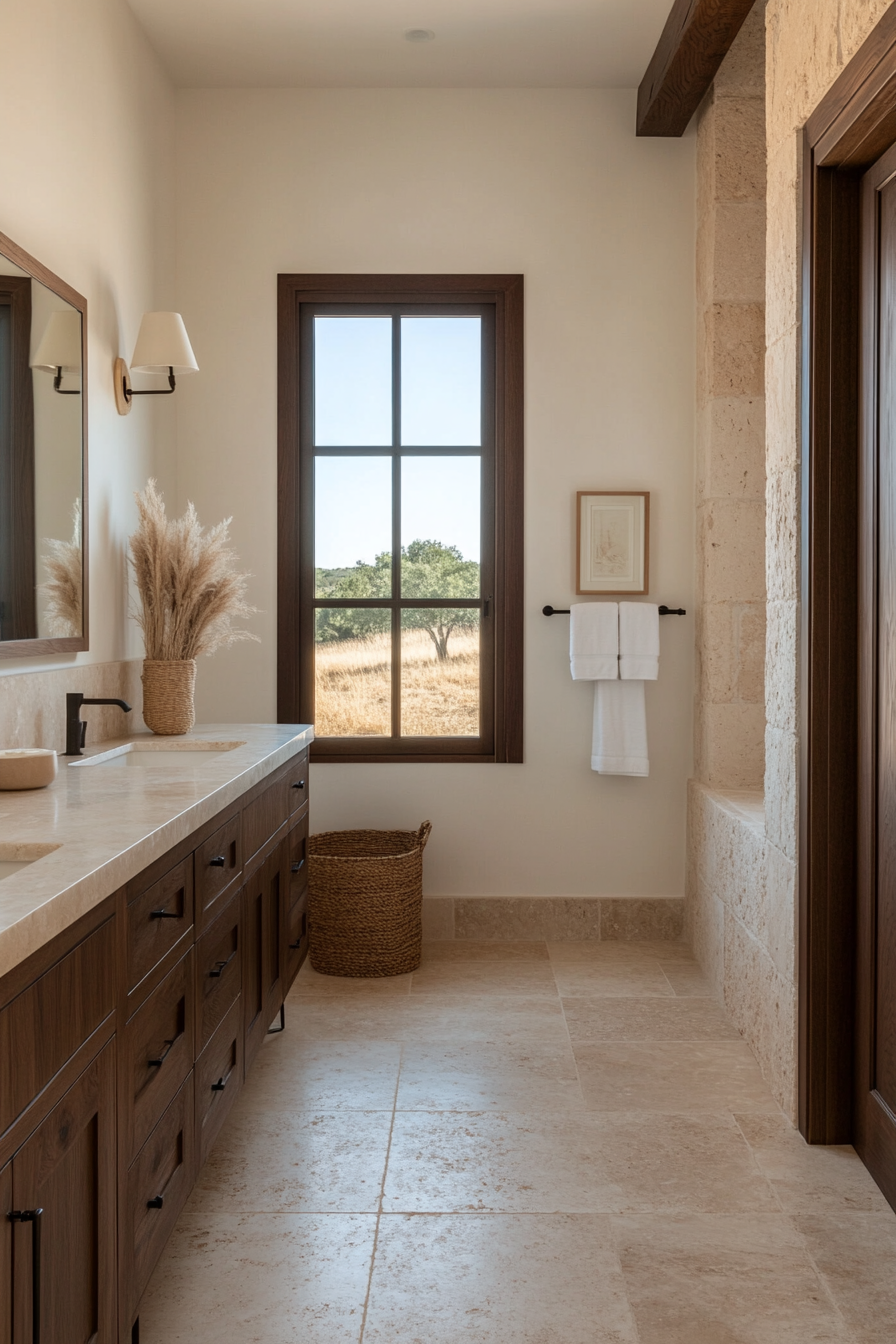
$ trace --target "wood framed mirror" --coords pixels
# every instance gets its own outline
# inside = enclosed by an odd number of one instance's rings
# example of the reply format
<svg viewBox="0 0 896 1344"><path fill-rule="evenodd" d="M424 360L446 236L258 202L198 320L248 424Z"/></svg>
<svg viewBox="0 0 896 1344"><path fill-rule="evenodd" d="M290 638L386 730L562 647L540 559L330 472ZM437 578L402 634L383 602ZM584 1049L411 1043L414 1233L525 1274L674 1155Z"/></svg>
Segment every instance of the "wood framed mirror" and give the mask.
<svg viewBox="0 0 896 1344"><path fill-rule="evenodd" d="M0 659L82 651L88 649L87 478L87 307L85 298L0 232Z"/></svg>

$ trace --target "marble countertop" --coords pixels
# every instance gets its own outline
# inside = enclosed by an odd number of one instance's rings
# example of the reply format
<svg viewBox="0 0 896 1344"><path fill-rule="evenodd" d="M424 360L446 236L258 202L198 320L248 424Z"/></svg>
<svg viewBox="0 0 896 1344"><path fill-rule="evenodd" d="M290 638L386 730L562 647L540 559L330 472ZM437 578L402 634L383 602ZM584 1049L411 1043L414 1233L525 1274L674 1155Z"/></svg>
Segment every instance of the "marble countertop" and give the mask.
<svg viewBox="0 0 896 1344"><path fill-rule="evenodd" d="M5 862L36 860L0 879L0 976L13 968L298 753L313 740L313 729L308 725L228 724L199 726L184 738L160 739L147 734L115 739L86 748L79 762L129 743L168 744L181 750L196 741L238 742L242 745L202 758L194 750L188 764L178 763L167 752L150 767L127 768L105 765L75 765L60 755L57 779L46 789L0 793L0 872Z"/></svg>

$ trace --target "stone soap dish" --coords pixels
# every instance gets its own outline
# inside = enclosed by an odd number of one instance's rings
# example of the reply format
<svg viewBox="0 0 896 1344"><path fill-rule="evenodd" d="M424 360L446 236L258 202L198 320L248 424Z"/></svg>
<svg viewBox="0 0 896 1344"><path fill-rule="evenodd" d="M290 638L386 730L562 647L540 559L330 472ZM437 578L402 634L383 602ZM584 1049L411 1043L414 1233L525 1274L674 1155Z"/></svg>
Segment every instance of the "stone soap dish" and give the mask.
<svg viewBox="0 0 896 1344"><path fill-rule="evenodd" d="M47 787L57 776L57 753L51 749L28 748L0 750L0 791L25 790Z"/></svg>

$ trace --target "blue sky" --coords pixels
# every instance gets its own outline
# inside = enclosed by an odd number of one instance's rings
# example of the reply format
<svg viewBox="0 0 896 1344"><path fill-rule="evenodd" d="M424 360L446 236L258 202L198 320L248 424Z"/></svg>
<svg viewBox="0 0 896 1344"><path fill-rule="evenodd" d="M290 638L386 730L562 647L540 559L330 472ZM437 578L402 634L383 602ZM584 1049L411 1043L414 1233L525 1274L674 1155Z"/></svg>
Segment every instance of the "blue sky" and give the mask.
<svg viewBox="0 0 896 1344"><path fill-rule="evenodd" d="M477 317L402 317L402 443L417 446L479 446L481 417L481 320ZM391 317L319 317L315 319L315 436L317 446L391 446ZM318 458L316 465L316 565L331 568L372 561L376 554L391 547L391 461L387 458ZM480 458L468 456L453 458L407 458L402 465L402 544L423 537L458 546L466 559L480 559Z"/></svg>

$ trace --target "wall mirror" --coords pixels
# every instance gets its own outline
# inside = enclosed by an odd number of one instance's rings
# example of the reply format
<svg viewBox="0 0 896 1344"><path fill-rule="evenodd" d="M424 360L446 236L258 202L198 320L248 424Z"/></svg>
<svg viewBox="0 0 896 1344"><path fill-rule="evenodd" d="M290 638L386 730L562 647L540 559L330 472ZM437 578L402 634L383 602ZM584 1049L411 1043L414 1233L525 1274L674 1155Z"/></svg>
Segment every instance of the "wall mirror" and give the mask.
<svg viewBox="0 0 896 1344"><path fill-rule="evenodd" d="M0 658L70 652L88 649L86 512L87 445L86 370L86 300L0 232Z"/></svg>

